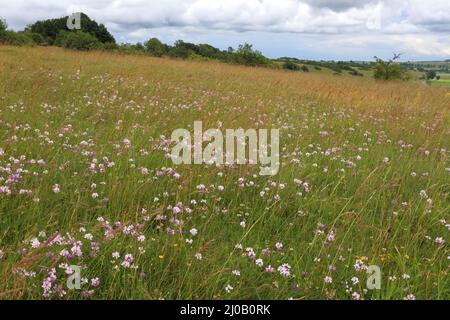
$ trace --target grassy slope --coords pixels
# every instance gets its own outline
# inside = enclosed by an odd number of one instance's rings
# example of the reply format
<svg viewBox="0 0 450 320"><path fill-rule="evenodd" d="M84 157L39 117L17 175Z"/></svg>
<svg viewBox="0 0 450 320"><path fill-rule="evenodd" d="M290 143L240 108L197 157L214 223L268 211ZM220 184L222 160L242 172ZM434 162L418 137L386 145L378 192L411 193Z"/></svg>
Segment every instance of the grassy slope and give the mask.
<svg viewBox="0 0 450 320"><path fill-rule="evenodd" d="M219 64L94 53L78 53L55 48L16 48L2 46L0 51L0 147L4 153L0 158L0 187L16 172L21 178L11 185L12 195L0 194L0 249L4 252L0 264L0 298L42 298L42 284L52 267L56 267L56 280L52 284L51 298L58 298L57 284L65 285L66 277L60 263L83 265L82 277L100 279L100 286L83 285L83 290L66 290L65 298L81 298L88 295L97 298L271 298L285 299L352 298L346 285L366 298L402 299L411 293L418 298L450 299L449 266L449 187L448 156L450 96L445 89L412 83L379 83L367 78L340 77L317 73L294 73ZM215 127L220 120L224 128L281 128L282 168L275 177L252 176L258 170L252 167L220 168L201 166L182 166L175 168L180 178L164 168L174 167L165 157L163 135L168 137L175 128L189 128L195 120L203 120L204 128ZM366 265L377 264L382 269L382 290L364 292L366 275L353 267L358 258ZM268 274L245 255L247 246L276 270ZM61 249L71 250L74 241L82 241L82 256L69 259L60 255ZM285 262L291 266L291 277L282 277L276 269ZM168 205L192 208L174 217ZM130 269L122 265L126 254L132 254L134 259ZM60 244L52 244L57 233L66 237ZM125 234L120 230L131 224L135 233ZM295 185L294 178L308 183L310 188ZM203 183L209 192L201 192L195 187ZM448 241L441 245L434 242L439 236ZM266 246L271 252L268 258L261 253ZM424 189L431 203L418 194ZM34 163L31 159L44 159L45 165ZM358 277L361 283L352 285L351 277ZM30 195L18 194L20 189L32 191ZM223 290L228 283L234 288L230 293ZM332 276L332 284L324 283L325 276ZM80 227L94 237L87 240ZM60 185L60 193L53 193L54 184ZM279 251L274 248L278 241L285 247ZM177 231L175 235L167 235L167 228ZM192 228L199 229L195 237L189 233ZM111 255L116 251L121 255L116 261ZM240 270L240 276L232 275L232 270ZM100 249L90 249L93 241ZM409 280L402 279L403 274L411 275ZM143 243L136 238L145 235ZM239 242L244 249L234 248ZM97 220L102 217L110 223Z"/></svg>
<svg viewBox="0 0 450 320"><path fill-rule="evenodd" d="M450 88L450 74L439 74L440 78L439 80L430 80L431 84L441 86L445 86Z"/></svg>

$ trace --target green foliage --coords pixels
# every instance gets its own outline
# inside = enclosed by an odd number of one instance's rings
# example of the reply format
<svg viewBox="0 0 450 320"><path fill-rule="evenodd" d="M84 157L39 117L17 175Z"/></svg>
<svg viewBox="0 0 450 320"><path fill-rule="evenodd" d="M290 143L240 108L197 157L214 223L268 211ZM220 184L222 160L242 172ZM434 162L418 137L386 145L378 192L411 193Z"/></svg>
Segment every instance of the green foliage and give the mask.
<svg viewBox="0 0 450 320"><path fill-rule="evenodd" d="M14 45L32 45L36 42L33 41L32 35L24 32L16 32L8 30L6 21L0 19L0 43Z"/></svg>
<svg viewBox="0 0 450 320"><path fill-rule="evenodd" d="M166 47L159 39L155 38L152 38L143 44L146 52L153 56L159 57L163 56L166 52Z"/></svg>
<svg viewBox="0 0 450 320"><path fill-rule="evenodd" d="M35 44L44 46L48 44L46 40L41 34L28 31L25 32L25 33Z"/></svg>
<svg viewBox="0 0 450 320"><path fill-rule="evenodd" d="M399 63L394 63L400 56L400 54L394 54L393 58L387 61L381 59L375 56L376 62L374 68L374 78L382 80L407 80L408 76L406 72Z"/></svg>
<svg viewBox="0 0 450 320"><path fill-rule="evenodd" d="M144 43L145 52L153 56L161 57L162 56L167 56L175 58L201 60L214 59L219 61L252 66L271 66L272 64L271 60L265 57L258 51L253 49L251 44L247 44L240 45L238 49L234 50L230 47L226 50L223 51L208 44L197 44L186 42L182 40L177 40L173 46L166 45L156 38L152 38Z"/></svg>
<svg viewBox="0 0 450 320"><path fill-rule="evenodd" d="M102 46L104 50L109 51L113 51L118 49L118 45L115 43L110 42L103 44L103 46Z"/></svg>
<svg viewBox="0 0 450 320"><path fill-rule="evenodd" d="M144 46L141 42L137 42L134 46L135 50L138 51L143 51L141 52L145 51L145 47Z"/></svg>
<svg viewBox="0 0 450 320"><path fill-rule="evenodd" d="M417 62L402 62L401 65L404 68L410 70L422 72L424 73L428 71L434 71L437 73L450 73L450 66L449 61L439 61Z"/></svg>
<svg viewBox="0 0 450 320"><path fill-rule="evenodd" d="M254 50L252 45L247 43L243 43L245 44L240 45L236 51L232 55L232 62L239 64L250 66L267 66L270 64L270 60L264 56L263 56L261 52Z"/></svg>
<svg viewBox="0 0 450 320"><path fill-rule="evenodd" d="M26 28L26 30L36 33L41 34L44 38L47 43L51 44L55 44L58 36L61 31L69 31L66 25L68 16L66 16L61 18L44 20L38 21L31 25ZM89 34L95 37L99 41L103 43L115 43L115 40L103 24L99 24L95 21L90 19L87 15L81 13L81 31Z"/></svg>
<svg viewBox="0 0 450 320"><path fill-rule="evenodd" d="M432 70L428 71L425 74L426 79L428 80L435 79L436 77L436 72Z"/></svg>
<svg viewBox="0 0 450 320"><path fill-rule="evenodd" d="M349 70L349 74L353 76L361 76L361 77L364 75L356 70L351 70L350 72Z"/></svg>
<svg viewBox="0 0 450 320"><path fill-rule="evenodd" d="M230 47L226 50L221 50L208 44L196 44L177 40L173 46L162 43L158 38L152 38L144 43L131 44L127 43L117 45L113 37L107 30L105 26L92 20L85 14L81 13L81 30L69 30L66 25L68 16L56 19L50 19L38 21L29 26L22 32L18 32L8 31L6 22L0 21L0 42L15 45L54 45L77 50L87 50L98 49L111 50L119 53L136 54L147 54L158 57L165 56L184 59L191 59L202 60L213 59L228 63L240 64L250 66L263 66L267 67L276 66L272 61L264 56L261 52L254 50L251 44L246 43L239 46L237 51Z"/></svg>
<svg viewBox="0 0 450 320"><path fill-rule="evenodd" d="M223 60L223 61L227 60L227 56L228 56L227 52L224 52L219 49L207 44L199 44L198 47L198 54L204 57L210 58L213 59Z"/></svg>
<svg viewBox="0 0 450 320"><path fill-rule="evenodd" d="M7 30L7 24L5 20L0 19L0 43L4 43L6 42Z"/></svg>
<svg viewBox="0 0 450 320"><path fill-rule="evenodd" d="M0 34L3 34L7 29L7 25L5 20L1 19L0 20Z"/></svg>
<svg viewBox="0 0 450 320"><path fill-rule="evenodd" d="M105 50L111 50L121 54L141 54L141 55L145 54L145 47L146 46L141 43L131 44L129 43L125 43L117 45L115 44L113 45L109 43L109 44L102 45Z"/></svg>
<svg viewBox="0 0 450 320"><path fill-rule="evenodd" d="M316 70L320 71L324 68L330 69L335 74L340 74L344 71L346 71L350 74L356 76L363 76L363 74L358 71L358 69L367 71L371 70L371 65L367 63L356 62L352 61L323 61L305 60L301 60L296 58L288 57L282 57L274 61L276 61L285 63L290 62L299 65L304 64L305 68L301 67L302 71L307 72L310 70L306 65L313 67Z"/></svg>
<svg viewBox="0 0 450 320"><path fill-rule="evenodd" d="M186 59L190 57L193 54L198 52L198 47L194 44L185 42L181 40L177 40L174 44L174 46L170 48L168 54L172 57Z"/></svg>
<svg viewBox="0 0 450 320"><path fill-rule="evenodd" d="M161 57L162 56L167 56L175 58L203 60L208 59L213 59L221 61L252 66L270 66L272 61L265 57L258 51L254 50L250 44L246 44L240 45L238 49L234 50L230 47L226 50L223 51L208 44L197 44L186 42L182 40L177 40L173 46L166 45L156 38L152 38L144 43L145 52L153 56Z"/></svg>
<svg viewBox="0 0 450 320"><path fill-rule="evenodd" d="M60 31L54 43L65 48L79 50L83 50L87 51L88 50L97 49L101 47L101 42L97 38L90 34L80 31Z"/></svg>
<svg viewBox="0 0 450 320"><path fill-rule="evenodd" d="M299 71L300 69L299 65L298 64L291 61L287 61L283 63L282 66L283 69L294 71Z"/></svg>

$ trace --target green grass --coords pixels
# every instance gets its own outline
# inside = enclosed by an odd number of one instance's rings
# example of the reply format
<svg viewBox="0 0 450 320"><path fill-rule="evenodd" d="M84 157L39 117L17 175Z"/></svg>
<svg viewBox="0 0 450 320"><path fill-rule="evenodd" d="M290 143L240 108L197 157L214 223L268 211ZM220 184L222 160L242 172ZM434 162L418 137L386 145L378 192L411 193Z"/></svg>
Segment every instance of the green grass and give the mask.
<svg viewBox="0 0 450 320"><path fill-rule="evenodd" d="M434 80L432 81L431 81L433 85L437 85L449 87L450 85L450 80Z"/></svg>
<svg viewBox="0 0 450 320"><path fill-rule="evenodd" d="M0 299L44 299L43 284L54 267L48 299L241 299L350 299L355 291L364 299L403 299L411 294L420 299L450 299L448 230L450 219L448 152L450 96L444 88L427 86L416 83L386 83L358 77L340 77L319 73L292 73L275 70L232 66L211 62L181 61L95 52L85 53L67 51L57 48L20 48L0 46L0 200ZM175 165L164 156L169 151L167 137L177 128L192 129L194 120L202 120L205 129L217 127L219 120L224 128L281 128L281 169L274 177L258 176L258 168L249 166L221 167L202 165ZM366 272L354 269L357 263L381 266L381 290L366 290ZM80 290L66 289L65 264L82 266L82 278L89 280ZM277 270L283 264L290 264L290 276L284 277ZM251 252L264 261L261 268L247 255ZM77 253L76 241L81 243L81 255L72 257L64 251ZM175 216L173 206L183 207L183 212ZM124 260L127 253L134 255L128 266ZM274 269L273 273L264 272L270 264ZM200 183L207 188L207 193L198 189ZM262 253L265 248L271 249L268 257ZM283 243L283 249L276 250L276 243ZM332 276L332 284L323 280ZM360 283L351 283L356 276Z"/></svg>
<svg viewBox="0 0 450 320"><path fill-rule="evenodd" d="M442 79L436 80L432 80L430 81L432 85L436 85L450 87L450 79L440 78Z"/></svg>

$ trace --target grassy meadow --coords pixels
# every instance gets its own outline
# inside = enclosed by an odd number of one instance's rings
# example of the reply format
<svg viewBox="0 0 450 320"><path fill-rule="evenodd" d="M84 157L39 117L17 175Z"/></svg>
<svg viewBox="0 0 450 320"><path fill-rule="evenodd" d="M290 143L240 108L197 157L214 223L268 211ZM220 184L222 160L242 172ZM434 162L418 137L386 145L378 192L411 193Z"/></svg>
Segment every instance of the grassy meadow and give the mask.
<svg viewBox="0 0 450 320"><path fill-rule="evenodd" d="M449 140L450 91L444 86L429 86L416 82L378 82L366 77L337 77L324 73L306 73L236 66L212 62L186 61L99 52L75 52L52 47L0 47L0 299L394 299L450 299L450 197ZM280 128L280 170L276 176L258 176L258 166L174 165L168 157L172 143L169 139L174 128L192 129L194 120L203 120L203 128ZM381 268L381 289L367 290L367 269L372 264ZM70 289L65 285L74 265L81 267L81 289Z"/></svg>
<svg viewBox="0 0 450 320"><path fill-rule="evenodd" d="M431 83L432 85L445 86L449 88L450 88L450 75L448 74L439 74L440 78L439 80L431 80Z"/></svg>

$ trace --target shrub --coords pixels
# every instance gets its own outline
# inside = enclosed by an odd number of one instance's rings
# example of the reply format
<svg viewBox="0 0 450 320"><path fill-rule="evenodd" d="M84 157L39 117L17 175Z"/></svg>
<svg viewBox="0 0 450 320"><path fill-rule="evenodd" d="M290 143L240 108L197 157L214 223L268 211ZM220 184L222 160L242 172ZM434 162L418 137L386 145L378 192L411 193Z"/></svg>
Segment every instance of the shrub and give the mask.
<svg viewBox="0 0 450 320"><path fill-rule="evenodd" d="M261 52L254 50L251 44L246 43L239 46L237 50L232 54L232 62L249 66L266 66L270 65L270 60L264 56L263 56Z"/></svg>
<svg viewBox="0 0 450 320"><path fill-rule="evenodd" d="M104 50L115 50L119 47L118 46L116 43L112 42L108 42L104 44L103 47Z"/></svg>
<svg viewBox="0 0 450 320"><path fill-rule="evenodd" d="M28 32L24 32L28 38L30 38L35 44L44 46L47 45L48 45L48 43L44 37L40 34L38 33Z"/></svg>
<svg viewBox="0 0 450 320"><path fill-rule="evenodd" d="M357 71L358 70L353 69L353 70L348 72L350 75L355 76L363 76L363 75L362 73Z"/></svg>
<svg viewBox="0 0 450 320"><path fill-rule="evenodd" d="M149 53L150 55L154 56L159 57L163 56L166 52L166 48L165 46L159 39L155 38L151 38L146 42L144 44L145 51Z"/></svg>
<svg viewBox="0 0 450 320"><path fill-rule="evenodd" d="M207 44L200 44L196 47L198 47L198 54L204 57L222 60L225 60L226 58L224 53L220 50L219 49Z"/></svg>
<svg viewBox="0 0 450 320"><path fill-rule="evenodd" d="M84 32L78 31L60 31L56 39L55 43L60 46L71 49L80 50L84 50L84 51L101 48L101 42L96 38L90 34Z"/></svg>
<svg viewBox="0 0 450 320"><path fill-rule="evenodd" d="M426 79L429 80L436 78L436 72L431 70L432 71L427 71L425 74Z"/></svg>
<svg viewBox="0 0 450 320"><path fill-rule="evenodd" d="M307 66L303 65L302 64L301 69L303 72L309 72L309 70Z"/></svg>
<svg viewBox="0 0 450 320"><path fill-rule="evenodd" d="M8 44L13 45L34 45L36 41L33 41L32 35L29 34L24 32L17 32L11 31L7 29L7 24L5 20L0 19L0 43Z"/></svg>
<svg viewBox="0 0 450 320"><path fill-rule="evenodd" d="M295 71L299 71L300 69L300 67L296 63L289 61L287 61L283 63L282 68L288 70Z"/></svg>
<svg viewBox="0 0 450 320"><path fill-rule="evenodd" d="M400 54L394 54L393 58L387 61L385 61L375 56L376 61L374 69L374 78L382 80L408 80L409 76L405 70L403 70L400 64L395 62L400 56Z"/></svg>
<svg viewBox="0 0 450 320"><path fill-rule="evenodd" d="M35 43L31 37L26 33L22 32L17 32L6 30L2 30L4 31L0 31L0 43L14 45L20 46L25 45L35 45Z"/></svg>
<svg viewBox="0 0 450 320"><path fill-rule="evenodd" d="M181 40L177 40L174 44L174 46L173 47L169 47L168 54L168 55L172 57L185 59L189 58L192 54L197 53L198 55L198 47L194 44L185 42Z"/></svg>

